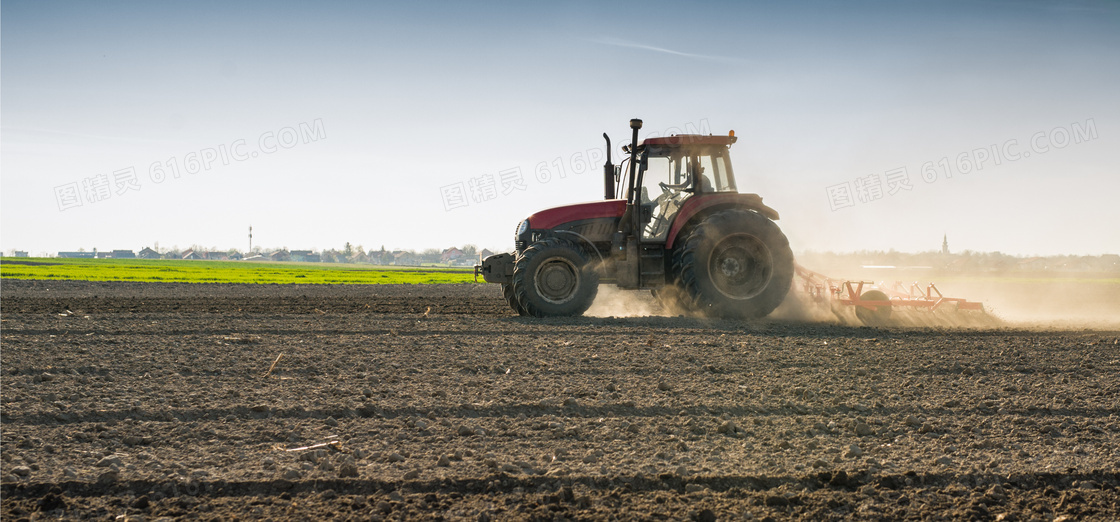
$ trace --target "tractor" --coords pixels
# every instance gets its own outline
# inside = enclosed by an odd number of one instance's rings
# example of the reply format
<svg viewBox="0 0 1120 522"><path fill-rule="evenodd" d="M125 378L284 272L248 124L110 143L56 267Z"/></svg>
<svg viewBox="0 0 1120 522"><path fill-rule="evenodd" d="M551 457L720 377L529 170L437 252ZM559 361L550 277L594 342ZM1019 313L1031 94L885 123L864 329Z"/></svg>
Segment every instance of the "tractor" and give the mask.
<svg viewBox="0 0 1120 522"><path fill-rule="evenodd" d="M605 133L607 152L603 168L605 200L551 208L533 214L517 225L514 252L491 255L475 266L475 275L502 286L503 294L510 307L520 315L541 317L582 315L591 305L602 282L629 290L649 290L666 306L709 317L749 319L767 316L783 301L791 286L795 268L789 242L775 222L780 216L756 194L739 194L728 151L737 139L732 131L725 136L687 134L648 138L638 144L641 119L631 119L632 140L621 150L628 156L617 166L612 163L610 137Z"/></svg>

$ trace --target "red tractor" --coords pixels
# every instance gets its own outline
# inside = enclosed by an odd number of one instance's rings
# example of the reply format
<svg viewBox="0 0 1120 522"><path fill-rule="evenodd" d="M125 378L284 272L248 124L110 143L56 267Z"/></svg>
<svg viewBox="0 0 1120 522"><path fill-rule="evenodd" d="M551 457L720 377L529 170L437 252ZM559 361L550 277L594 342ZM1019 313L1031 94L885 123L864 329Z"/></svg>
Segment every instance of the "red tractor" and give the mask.
<svg viewBox="0 0 1120 522"><path fill-rule="evenodd" d="M787 239L776 224L779 213L763 204L760 195L738 193L729 156L729 146L737 141L733 131L726 136L676 135L637 141L642 120L631 119L632 142L622 150L629 156L617 167L611 163L610 140L606 133L607 160L604 166L605 200L558 207L534 213L516 227L515 252L488 256L474 271L488 282L501 284L506 301L519 314L539 317L580 315L591 306L600 283L612 283L623 289L648 289L664 303L714 317L755 318L766 316L782 302L792 285L794 259Z"/></svg>

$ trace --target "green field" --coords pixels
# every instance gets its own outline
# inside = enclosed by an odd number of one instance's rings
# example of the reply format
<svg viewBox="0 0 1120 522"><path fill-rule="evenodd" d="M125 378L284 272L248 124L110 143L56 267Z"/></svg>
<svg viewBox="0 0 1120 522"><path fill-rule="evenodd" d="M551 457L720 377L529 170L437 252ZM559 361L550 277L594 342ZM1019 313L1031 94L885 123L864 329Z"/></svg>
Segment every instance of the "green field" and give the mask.
<svg viewBox="0 0 1120 522"><path fill-rule="evenodd" d="M474 281L473 270L466 268L401 267L346 264L226 261L195 261L173 260L44 258L6 258L0 258L0 278L10 279L110 281L216 283L297 284L429 284L470 283Z"/></svg>

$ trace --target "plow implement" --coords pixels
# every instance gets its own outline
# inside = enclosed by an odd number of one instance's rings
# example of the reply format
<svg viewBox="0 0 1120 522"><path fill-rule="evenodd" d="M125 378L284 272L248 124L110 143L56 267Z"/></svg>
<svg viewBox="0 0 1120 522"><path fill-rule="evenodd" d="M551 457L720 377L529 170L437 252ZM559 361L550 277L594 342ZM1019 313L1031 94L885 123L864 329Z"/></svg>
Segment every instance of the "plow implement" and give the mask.
<svg viewBox="0 0 1120 522"><path fill-rule="evenodd" d="M982 303L961 298L944 296L934 283L921 284L914 282L907 285L900 281L890 284L859 280L848 280L832 278L795 264L795 272L801 284L801 289L816 306L828 308L843 323L876 326L991 326L999 323L996 318L986 313Z"/></svg>

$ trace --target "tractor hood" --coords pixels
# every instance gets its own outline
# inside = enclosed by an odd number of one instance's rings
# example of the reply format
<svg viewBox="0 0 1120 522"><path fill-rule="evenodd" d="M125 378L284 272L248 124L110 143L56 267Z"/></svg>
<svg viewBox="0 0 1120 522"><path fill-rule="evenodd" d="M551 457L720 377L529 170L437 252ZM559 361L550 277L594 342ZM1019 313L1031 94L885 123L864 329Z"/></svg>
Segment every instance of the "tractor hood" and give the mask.
<svg viewBox="0 0 1120 522"><path fill-rule="evenodd" d="M534 230L551 229L566 223L588 219L601 218L620 218L624 213L626 206L626 201L621 199L576 204L556 207L540 211L529 216L529 228Z"/></svg>

